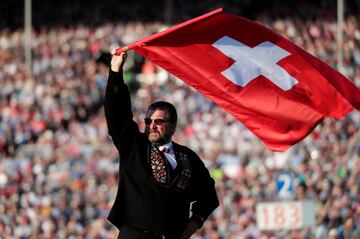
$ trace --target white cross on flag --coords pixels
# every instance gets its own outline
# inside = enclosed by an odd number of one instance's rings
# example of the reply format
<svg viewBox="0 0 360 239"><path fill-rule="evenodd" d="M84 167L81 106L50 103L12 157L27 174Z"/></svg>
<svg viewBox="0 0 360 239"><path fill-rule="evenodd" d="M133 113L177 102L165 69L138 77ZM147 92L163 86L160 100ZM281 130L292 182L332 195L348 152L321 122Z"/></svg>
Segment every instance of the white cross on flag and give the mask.
<svg viewBox="0 0 360 239"><path fill-rule="evenodd" d="M360 91L345 77L328 65L311 55L282 36L257 23L248 20L235 15L224 13L221 8L131 44L127 49L132 49L179 78L205 95L240 121L264 142L273 151L284 151L292 145L302 140L326 117L341 118L354 109L360 109Z"/></svg>
<svg viewBox="0 0 360 239"><path fill-rule="evenodd" d="M227 56L235 60L236 62L222 73L227 79L238 85L243 87L251 81L256 79L258 76L262 75L284 90L290 90L298 81L290 75L282 68L278 65L276 63L291 54L270 42L264 42L253 48L251 48L227 36L224 36L213 44L213 46L223 52Z"/></svg>

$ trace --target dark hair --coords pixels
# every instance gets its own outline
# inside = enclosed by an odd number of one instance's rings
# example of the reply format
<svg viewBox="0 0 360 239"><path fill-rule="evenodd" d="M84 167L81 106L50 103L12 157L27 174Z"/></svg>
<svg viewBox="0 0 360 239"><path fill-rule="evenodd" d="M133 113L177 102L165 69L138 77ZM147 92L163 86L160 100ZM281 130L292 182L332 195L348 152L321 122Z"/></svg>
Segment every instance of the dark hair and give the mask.
<svg viewBox="0 0 360 239"><path fill-rule="evenodd" d="M150 118L153 113L157 110L164 110L168 112L169 114L169 121L176 124L177 120L177 112L175 108L171 103L163 101L160 101L153 103L149 106L146 114L146 118Z"/></svg>

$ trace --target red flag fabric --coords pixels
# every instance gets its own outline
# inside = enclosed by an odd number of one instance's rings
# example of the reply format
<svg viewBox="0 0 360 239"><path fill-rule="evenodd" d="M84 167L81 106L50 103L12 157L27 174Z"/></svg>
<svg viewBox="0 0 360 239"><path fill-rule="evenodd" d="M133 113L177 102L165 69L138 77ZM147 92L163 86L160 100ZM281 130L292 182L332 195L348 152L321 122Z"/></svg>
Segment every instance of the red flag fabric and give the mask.
<svg viewBox="0 0 360 239"><path fill-rule="evenodd" d="M179 78L205 95L240 121L266 144L269 149L276 151L284 151L307 136L325 117L332 117L338 119L346 115L355 108L360 110L360 91L346 78L327 64L316 58L280 35L257 23L235 15L224 13L221 8L214 11L193 19L131 44L128 48L132 49Z"/></svg>

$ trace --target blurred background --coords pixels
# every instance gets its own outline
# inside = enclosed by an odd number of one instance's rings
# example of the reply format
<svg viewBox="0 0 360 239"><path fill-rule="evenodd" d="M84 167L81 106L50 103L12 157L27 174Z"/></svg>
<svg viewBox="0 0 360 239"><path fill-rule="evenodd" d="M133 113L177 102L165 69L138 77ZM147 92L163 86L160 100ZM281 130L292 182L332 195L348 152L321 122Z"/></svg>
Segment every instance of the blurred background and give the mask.
<svg viewBox="0 0 360 239"><path fill-rule="evenodd" d="M126 45L173 25L221 7L226 11L254 20L285 36L312 54L339 70L360 88L360 0L292 0L194 1L165 0L161 1L139 0L68 1L13 0L0 3L0 238L117 238L118 231L105 219L115 198L118 181L119 156L108 136L103 108L104 92L107 78L110 47ZM131 89L134 117L143 129L142 119L148 104L156 100L165 100L174 103L180 116L175 141L188 146L199 154L214 177L221 204L193 239L278 238L360 238L360 113L355 111L337 122L327 118L305 139L284 153L272 153L238 121L178 79L133 52L129 52L124 79Z"/></svg>

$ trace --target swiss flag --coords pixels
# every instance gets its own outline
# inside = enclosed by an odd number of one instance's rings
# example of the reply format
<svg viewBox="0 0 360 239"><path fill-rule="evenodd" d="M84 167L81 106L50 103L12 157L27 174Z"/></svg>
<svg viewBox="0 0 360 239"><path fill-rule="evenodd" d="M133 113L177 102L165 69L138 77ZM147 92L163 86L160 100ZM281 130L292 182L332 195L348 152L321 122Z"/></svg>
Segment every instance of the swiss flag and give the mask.
<svg viewBox="0 0 360 239"><path fill-rule="evenodd" d="M360 92L349 80L325 63L316 58L280 35L259 24L235 15L224 13L222 8L183 23L129 45L127 49L132 49L184 81L205 95L221 107L230 113L247 127L267 145L269 149L276 151L284 151L307 136L325 117L332 117L338 119L346 115L355 108L360 109Z"/></svg>

